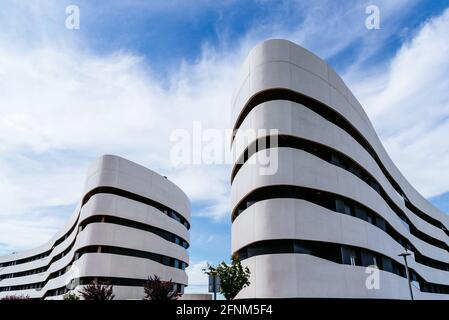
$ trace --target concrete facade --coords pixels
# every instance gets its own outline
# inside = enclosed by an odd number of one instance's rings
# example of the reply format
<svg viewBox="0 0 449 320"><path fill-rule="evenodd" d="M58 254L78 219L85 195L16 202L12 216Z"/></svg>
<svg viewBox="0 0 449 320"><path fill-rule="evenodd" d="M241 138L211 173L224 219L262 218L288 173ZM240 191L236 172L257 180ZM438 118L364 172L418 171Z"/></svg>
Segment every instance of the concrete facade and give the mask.
<svg viewBox="0 0 449 320"><path fill-rule="evenodd" d="M449 216L436 209L412 187L389 158L363 108L336 72L320 58L294 43L284 40L268 40L258 45L251 51L242 68L242 73L232 101L232 117L235 133L231 150L236 157L231 176L232 249L251 270L251 285L240 292L238 298L367 298L410 299L403 258L397 255L407 250L412 254L408 259L413 282L414 297L418 299L449 299ZM265 130L276 129L276 146L261 147L264 135L248 137L245 133L249 130ZM267 175L261 174L261 165L255 157L262 152L268 153L269 161L277 161L277 172ZM380 289L369 289L365 283L368 276L365 272L368 265L376 265L379 269Z"/></svg>
<svg viewBox="0 0 449 320"><path fill-rule="evenodd" d="M0 257L0 298L9 295L27 295L33 298L60 299L68 290L66 284L72 278L76 291L95 278L112 284L116 299L143 299L143 281L154 274L160 276L162 280L173 280L177 290L182 291L187 284L187 276L185 269L189 262L187 251L189 239L190 202L184 192L166 178L146 168L118 156L106 155L97 160L89 170L81 200L66 226L46 244L28 251Z"/></svg>

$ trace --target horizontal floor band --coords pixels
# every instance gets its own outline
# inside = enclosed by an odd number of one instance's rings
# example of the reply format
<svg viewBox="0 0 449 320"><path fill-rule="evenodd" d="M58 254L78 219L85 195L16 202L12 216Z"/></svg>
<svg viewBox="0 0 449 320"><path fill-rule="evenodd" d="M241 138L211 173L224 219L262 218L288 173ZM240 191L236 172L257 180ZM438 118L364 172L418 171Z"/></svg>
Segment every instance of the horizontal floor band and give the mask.
<svg viewBox="0 0 449 320"><path fill-rule="evenodd" d="M236 252L237 256L242 260L261 255L280 254L307 254L340 264L359 266L368 266L375 265L381 270L393 273L406 279L406 273L405 266L382 254L358 247L327 242L291 239L266 240L253 243L241 249ZM445 294L449 294L449 285L445 285L427 282L416 272L413 269L409 268L411 280L418 282L421 292L427 292Z"/></svg>
<svg viewBox="0 0 449 320"><path fill-rule="evenodd" d="M232 215L232 222L248 208L261 201L273 199L301 199L315 204L335 212L349 215L364 220L382 230L386 233L395 241L405 248L413 251L417 262L430 267L446 271L449 271L449 264L445 262L433 259L426 256L415 247L411 241L410 241L391 226L391 224L380 215L362 204L346 197L328 192L309 188L290 185L271 185L273 186L262 187L254 190L243 199L237 206ZM413 226L409 226L412 234L420 231L413 229Z"/></svg>

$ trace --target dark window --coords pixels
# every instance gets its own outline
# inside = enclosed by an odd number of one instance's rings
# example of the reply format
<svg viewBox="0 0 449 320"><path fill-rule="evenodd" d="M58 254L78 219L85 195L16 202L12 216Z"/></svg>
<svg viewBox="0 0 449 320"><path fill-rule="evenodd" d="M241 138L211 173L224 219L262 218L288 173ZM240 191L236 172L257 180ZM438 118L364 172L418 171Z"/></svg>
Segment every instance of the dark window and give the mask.
<svg viewBox="0 0 449 320"><path fill-rule="evenodd" d="M163 256L162 259L162 264L166 265L170 265L170 258L165 256Z"/></svg>
<svg viewBox="0 0 449 320"><path fill-rule="evenodd" d="M312 250L311 252L310 246L305 245L307 244L302 243L299 241L295 241L294 244L294 253L301 254L311 254Z"/></svg>
<svg viewBox="0 0 449 320"><path fill-rule="evenodd" d="M361 254L361 265L363 266L367 266L376 265L378 264L374 262L377 262L373 253L366 251L362 251Z"/></svg>
<svg viewBox="0 0 449 320"><path fill-rule="evenodd" d="M356 217L366 221L368 221L368 218L366 210L360 207L356 207L355 210L355 215Z"/></svg>
<svg viewBox="0 0 449 320"><path fill-rule="evenodd" d="M377 217L376 220L376 226L385 231L386 230L386 226L385 221L383 218Z"/></svg>
<svg viewBox="0 0 449 320"><path fill-rule="evenodd" d="M359 259L360 254L354 249L346 246L342 246L341 248L342 260L343 264L354 265L360 265L360 257Z"/></svg>
<svg viewBox="0 0 449 320"><path fill-rule="evenodd" d="M348 215L352 215L353 213L352 206L340 198L337 198L336 201L336 208L337 212L343 213Z"/></svg>
<svg viewBox="0 0 449 320"><path fill-rule="evenodd" d="M360 170L353 166L350 166L349 171L353 174L360 178L361 179L362 179L362 175L360 171Z"/></svg>

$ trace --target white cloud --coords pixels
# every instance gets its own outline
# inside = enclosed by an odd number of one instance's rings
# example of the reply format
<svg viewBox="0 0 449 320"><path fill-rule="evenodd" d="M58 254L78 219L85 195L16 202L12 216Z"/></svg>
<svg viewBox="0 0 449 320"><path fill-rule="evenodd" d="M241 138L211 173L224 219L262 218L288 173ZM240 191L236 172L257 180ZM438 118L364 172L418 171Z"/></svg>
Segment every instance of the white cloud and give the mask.
<svg viewBox="0 0 449 320"><path fill-rule="evenodd" d="M61 163L61 160L49 157L41 161L19 154L0 156L0 193L2 196L2 205L0 211L0 218L5 219L11 217L29 214L40 208L65 205L75 203L79 198L82 188L85 171L82 165L75 165L71 163Z"/></svg>
<svg viewBox="0 0 449 320"><path fill-rule="evenodd" d="M185 289L185 293L190 294L201 294L208 293L208 275L205 274L203 270L207 267L208 262L204 260L205 261L201 261L193 263L185 269L188 275L188 285ZM217 300L224 300L224 296L220 293L217 293Z"/></svg>
<svg viewBox="0 0 449 320"><path fill-rule="evenodd" d="M207 166L192 166L180 171L173 173L169 178L184 190L188 190L188 194L193 201L199 201L204 204L203 209L194 213L198 216L210 217L216 220L219 220L229 215L230 209L230 185L229 176L230 166L226 165L216 166L215 165Z"/></svg>
<svg viewBox="0 0 449 320"><path fill-rule="evenodd" d="M26 214L46 206L58 206L72 204L79 200L85 172L90 161L102 154L107 153L122 155L168 176L180 185L193 201L199 200L209 204L210 210L201 214L221 220L228 214L227 207L229 187L228 170L222 166L208 166L194 165L175 168L169 161L170 133L179 128L191 129L193 121L200 120L204 129L212 128L223 130L229 126L229 108L237 66L243 58L243 50L236 53L218 52L212 47L204 45L201 56L193 63L183 62L178 70L168 75L168 86L155 79L143 57L129 52L115 52L105 55L89 53L79 42L72 45L63 43L47 41L27 47L27 42L12 43L4 33L0 39L0 156L0 181L2 228L13 230L31 230L34 224L36 233L48 235L37 222L29 222ZM5 232L3 241L12 247L22 247L27 240L30 247L36 245L34 239L27 237L19 239ZM49 229L60 226L61 220L51 220Z"/></svg>
<svg viewBox="0 0 449 320"><path fill-rule="evenodd" d="M363 73L348 75L349 81L354 91L367 111L383 141L388 152L405 176L424 196L429 197L440 194L449 190L449 181L443 178L445 172L449 172L449 149L448 145L449 127L449 79L447 75L449 71L449 42L447 36L449 32L449 8L441 16L434 18L422 25L414 37L403 45L392 60L388 68L379 71L380 75L372 78L367 78Z"/></svg>
<svg viewBox="0 0 449 320"><path fill-rule="evenodd" d="M207 261L200 261L190 264L186 269L188 277L189 286L185 289L185 293L208 293L208 276L204 273L203 269L207 268Z"/></svg>
<svg viewBox="0 0 449 320"><path fill-rule="evenodd" d="M2 222L0 225L0 255L4 254L8 254L14 251L19 251L25 249L29 249L29 246L36 247L41 245L50 238L58 231L55 226L64 224L66 219L57 217L57 215L50 216L46 216L42 214L31 214L26 217L10 218L2 218ZM11 239L15 239L12 243Z"/></svg>

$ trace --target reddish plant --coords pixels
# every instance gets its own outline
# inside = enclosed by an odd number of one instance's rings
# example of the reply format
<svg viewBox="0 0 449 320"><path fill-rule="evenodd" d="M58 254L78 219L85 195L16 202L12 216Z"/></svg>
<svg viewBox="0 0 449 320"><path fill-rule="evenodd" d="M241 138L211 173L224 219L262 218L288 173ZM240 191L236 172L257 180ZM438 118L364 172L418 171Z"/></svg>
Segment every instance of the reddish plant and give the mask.
<svg viewBox="0 0 449 320"><path fill-rule="evenodd" d="M115 296L113 293L113 290L112 286L107 283L100 283L97 281L93 281L93 282L82 288L82 289L79 293L81 297L85 300L113 300Z"/></svg>
<svg viewBox="0 0 449 320"><path fill-rule="evenodd" d="M155 300L159 301L176 300L181 294L174 289L174 284L171 279L168 281L162 281L157 275L153 275L153 277L149 277L144 286L144 290L145 294L144 300Z"/></svg>

